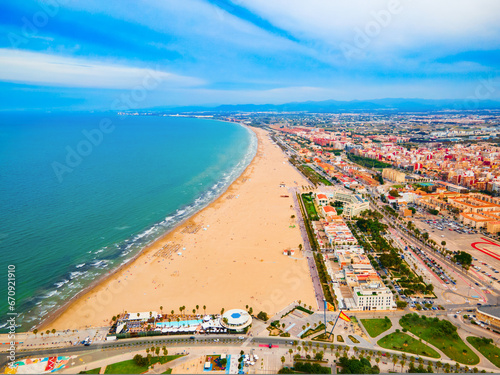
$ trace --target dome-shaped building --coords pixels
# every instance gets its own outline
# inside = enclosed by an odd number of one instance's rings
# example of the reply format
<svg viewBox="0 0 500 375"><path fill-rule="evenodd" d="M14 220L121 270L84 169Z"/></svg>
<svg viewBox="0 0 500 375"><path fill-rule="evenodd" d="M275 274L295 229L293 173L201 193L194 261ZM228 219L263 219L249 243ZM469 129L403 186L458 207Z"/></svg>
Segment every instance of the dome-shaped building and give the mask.
<svg viewBox="0 0 500 375"><path fill-rule="evenodd" d="M240 309L233 309L224 313L220 319L220 324L224 327L230 330L242 331L245 328L251 325L252 321L252 318L248 312L244 310Z"/></svg>

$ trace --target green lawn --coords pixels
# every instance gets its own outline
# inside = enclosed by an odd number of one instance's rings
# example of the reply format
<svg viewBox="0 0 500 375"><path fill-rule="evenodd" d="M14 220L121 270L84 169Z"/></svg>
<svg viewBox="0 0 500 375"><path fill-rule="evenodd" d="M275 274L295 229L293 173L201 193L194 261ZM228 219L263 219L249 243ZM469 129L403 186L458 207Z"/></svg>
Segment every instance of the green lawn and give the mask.
<svg viewBox="0 0 500 375"><path fill-rule="evenodd" d="M301 336L301 338L305 338L309 336L324 330L325 328L325 326L322 322L320 325L313 329L314 328L310 328L304 332Z"/></svg>
<svg viewBox="0 0 500 375"><path fill-rule="evenodd" d="M143 367L137 366L134 360L125 360L127 361L118 362L107 366L104 374L139 374L144 372L148 370L147 366ZM170 355L168 356L164 356L156 357L152 358L152 364L160 362L162 364L173 360L178 358L183 355Z"/></svg>
<svg viewBox="0 0 500 375"><path fill-rule="evenodd" d="M100 367L98 368L97 368L90 370L80 372L80 373L85 374L99 374L99 373L101 369Z"/></svg>
<svg viewBox="0 0 500 375"><path fill-rule="evenodd" d="M440 356L435 350L404 333L400 332L394 332L382 338L378 341L378 345L384 348L389 349L430 357L435 358L440 358Z"/></svg>
<svg viewBox="0 0 500 375"><path fill-rule="evenodd" d="M318 184L320 182L328 186L331 186L332 184L331 182L327 180L314 170L310 167L306 165L302 165L298 168L311 180L314 184Z"/></svg>
<svg viewBox="0 0 500 375"><path fill-rule="evenodd" d="M366 329L368 333L371 337L375 337L386 331L392 327L392 323L390 320L382 319L361 319L361 321L363 325Z"/></svg>
<svg viewBox="0 0 500 375"><path fill-rule="evenodd" d="M402 327L407 329L411 332L439 349L453 360L466 365L474 365L479 363L479 358L463 341L458 335L456 331L457 327L447 320L440 320L437 318L428 318L425 316L420 317L417 313L412 314L408 314L401 318L400 323Z"/></svg>
<svg viewBox="0 0 500 375"><path fill-rule="evenodd" d="M348 337L352 342L356 344L359 343L359 340L353 336L352 335L348 335Z"/></svg>
<svg viewBox="0 0 500 375"><path fill-rule="evenodd" d="M314 204L313 199L310 195L306 194L302 194L303 201L309 218L311 221L315 221L319 220L319 217L315 208Z"/></svg>
<svg viewBox="0 0 500 375"><path fill-rule="evenodd" d="M500 348L495 345L491 343L485 343L480 337L468 336L467 341L492 363L496 366L500 368Z"/></svg>

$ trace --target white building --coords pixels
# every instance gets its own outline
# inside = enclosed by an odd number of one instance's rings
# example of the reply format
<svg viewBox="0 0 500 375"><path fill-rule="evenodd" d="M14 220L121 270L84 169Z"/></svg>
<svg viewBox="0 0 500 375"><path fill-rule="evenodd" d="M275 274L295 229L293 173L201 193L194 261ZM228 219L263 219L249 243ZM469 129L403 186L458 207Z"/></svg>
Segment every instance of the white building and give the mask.
<svg viewBox="0 0 500 375"><path fill-rule="evenodd" d="M358 309L363 311L370 310L387 310L395 308L396 306L394 302L393 295L389 288L382 283L376 282L356 287L353 288L353 296Z"/></svg>

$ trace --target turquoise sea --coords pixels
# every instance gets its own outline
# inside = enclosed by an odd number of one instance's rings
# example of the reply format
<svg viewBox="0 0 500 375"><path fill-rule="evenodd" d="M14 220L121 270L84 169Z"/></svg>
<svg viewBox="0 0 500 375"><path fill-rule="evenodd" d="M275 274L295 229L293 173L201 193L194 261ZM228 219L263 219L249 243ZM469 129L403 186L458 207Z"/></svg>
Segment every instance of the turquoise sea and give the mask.
<svg viewBox="0 0 500 375"><path fill-rule="evenodd" d="M205 119L151 116L121 116L105 114L68 113L2 113L0 117L0 265L6 282L8 265L14 265L16 270L16 312L21 313L19 321L23 329L29 329L45 316L98 277L128 261L146 245L220 195L243 171L256 153L257 141L252 132L240 125ZM1 300L2 324L6 322L8 309L5 287Z"/></svg>

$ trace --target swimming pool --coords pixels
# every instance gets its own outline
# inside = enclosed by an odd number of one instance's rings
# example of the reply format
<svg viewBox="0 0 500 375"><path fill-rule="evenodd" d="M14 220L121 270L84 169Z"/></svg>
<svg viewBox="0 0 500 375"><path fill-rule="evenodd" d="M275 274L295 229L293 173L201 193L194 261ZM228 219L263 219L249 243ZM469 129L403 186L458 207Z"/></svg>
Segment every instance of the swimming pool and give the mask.
<svg viewBox="0 0 500 375"><path fill-rule="evenodd" d="M173 327L192 326L200 325L203 321L203 320L199 319L201 320L190 320L182 321L176 322L178 321L164 322L157 322L156 325L158 327L164 327L162 328Z"/></svg>

